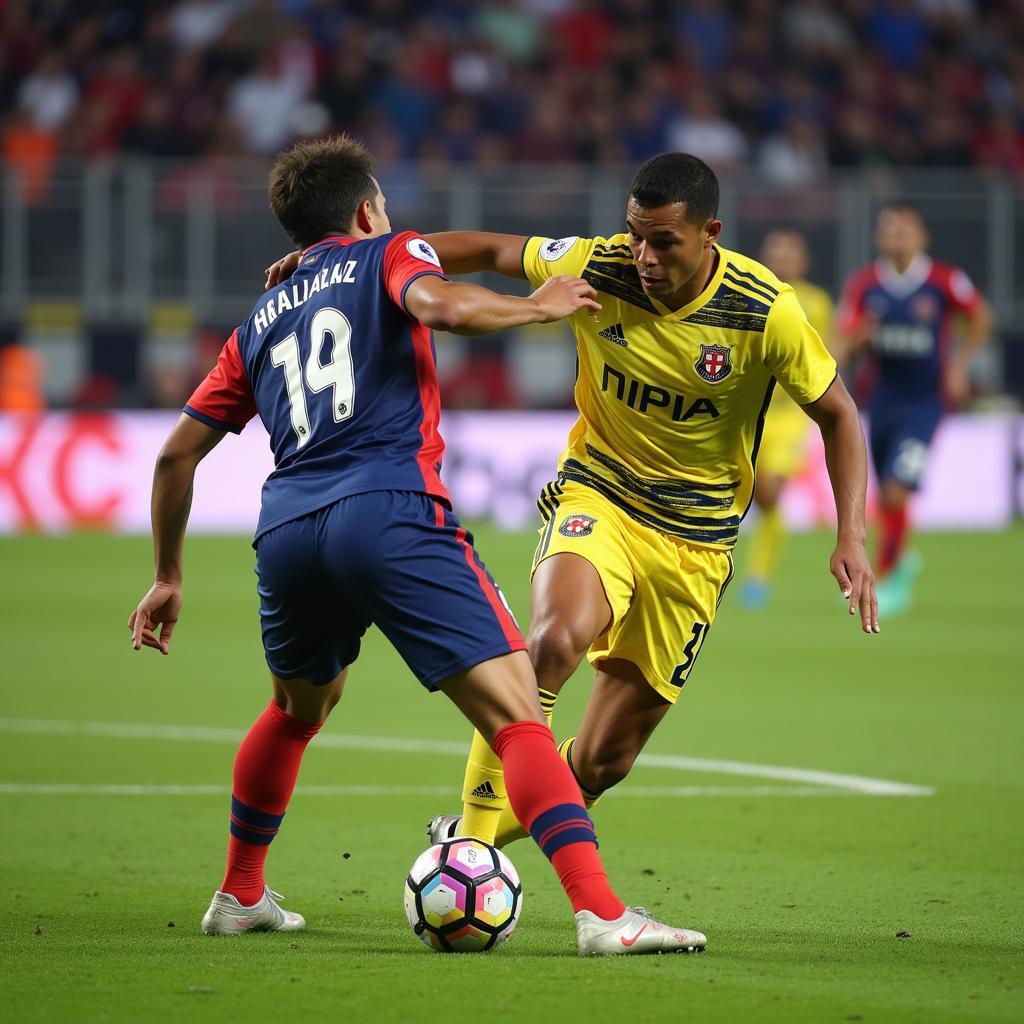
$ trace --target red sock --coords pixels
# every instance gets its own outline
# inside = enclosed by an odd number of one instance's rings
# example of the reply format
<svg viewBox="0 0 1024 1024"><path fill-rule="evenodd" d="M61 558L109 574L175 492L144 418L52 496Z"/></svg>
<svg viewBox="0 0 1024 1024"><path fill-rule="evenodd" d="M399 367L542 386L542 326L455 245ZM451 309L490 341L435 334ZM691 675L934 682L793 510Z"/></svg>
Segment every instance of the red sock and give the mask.
<svg viewBox="0 0 1024 1024"><path fill-rule="evenodd" d="M271 843L279 828L294 788L305 747L322 726L302 721L287 714L272 700L242 741L235 759L227 869L221 891L234 895L243 906L252 906L262 898L264 890L264 865Z"/></svg>
<svg viewBox="0 0 1024 1024"><path fill-rule="evenodd" d="M596 834L570 769L559 755L550 728L540 723L524 721L504 727L495 737L493 748L503 765L507 792L513 811L552 863L575 911L588 910L606 920L616 919L625 910L624 905L612 889L598 854Z"/></svg>
<svg viewBox="0 0 1024 1024"><path fill-rule="evenodd" d="M906 504L897 507L882 506L880 512L880 534L877 561L877 572L880 579L889 573L899 562L908 528L908 513Z"/></svg>

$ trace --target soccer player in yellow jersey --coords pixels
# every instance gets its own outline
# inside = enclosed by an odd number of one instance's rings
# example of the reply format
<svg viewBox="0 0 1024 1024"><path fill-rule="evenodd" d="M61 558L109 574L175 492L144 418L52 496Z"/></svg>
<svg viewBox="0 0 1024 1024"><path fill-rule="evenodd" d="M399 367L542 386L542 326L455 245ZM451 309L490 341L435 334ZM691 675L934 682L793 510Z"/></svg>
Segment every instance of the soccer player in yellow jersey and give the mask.
<svg viewBox="0 0 1024 1024"><path fill-rule="evenodd" d="M838 514L838 538L829 564L853 615L858 612L864 633L878 632L874 581L864 549L865 445L856 408L836 372L836 366L789 287L758 262L719 246L718 183L712 171L696 157L669 152L646 161L633 180L625 210L627 232L600 238L531 238L476 232L450 232L428 236L447 272L458 274L490 270L538 283L557 275L580 276L597 290L601 313L571 316L580 362L574 397L580 413L553 479L540 496L542 523L533 569L529 651L549 720L558 692L585 655L597 671L593 691L577 736L560 745L589 804L624 778L652 732L674 703L695 664L733 570L731 552L754 489L754 465L764 417L777 381L821 428ZM433 840L460 833L503 845L524 834L509 809L499 762L480 736L475 734L465 777L463 816L441 815L430 824ZM271 284L289 267L287 259L269 270Z"/></svg>
<svg viewBox="0 0 1024 1024"><path fill-rule="evenodd" d="M810 420L783 388L776 387L766 418L757 461L754 496L760 515L752 533L741 600L746 607L760 607L768 601L770 582L779 560L787 529L777 503L788 480L800 470L805 458ZM823 342L828 346L831 335L833 308L832 299L825 290L804 279L810 263L804 237L797 230L777 229L767 234L762 247L762 263L782 281L790 284L809 322Z"/></svg>
<svg viewBox="0 0 1024 1024"><path fill-rule="evenodd" d="M555 275L579 275L597 290L601 314L571 316L580 362L574 397L580 413L559 463L557 477L542 492L539 503L543 522L534 559L529 647L545 709L550 715L559 691L585 655L597 671L594 686L578 735L561 746L589 803L625 777L655 727L673 705L692 670L733 572L731 552L754 491L754 470L764 419L777 385L821 428L837 508L839 533L829 566L865 633L878 632L874 579L864 550L865 444L855 405L838 375L835 362L807 319L793 289L760 263L719 246L718 183L711 169L694 156L668 152L645 162L632 181L625 212L627 232L606 237L552 239L457 231L429 236L447 270L455 274L489 270L525 278L534 286ZM477 734L466 769L462 817L443 815L431 822L431 835L468 834L502 845L523 834L509 811L498 761Z"/></svg>

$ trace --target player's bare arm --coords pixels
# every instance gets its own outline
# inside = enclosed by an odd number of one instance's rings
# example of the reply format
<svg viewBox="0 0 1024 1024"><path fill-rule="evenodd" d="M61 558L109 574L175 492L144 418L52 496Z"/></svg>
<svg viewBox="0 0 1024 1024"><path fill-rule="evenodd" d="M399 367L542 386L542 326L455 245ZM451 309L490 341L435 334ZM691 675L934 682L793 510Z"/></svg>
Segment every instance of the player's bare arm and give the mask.
<svg viewBox="0 0 1024 1024"><path fill-rule="evenodd" d="M452 231L431 234L423 236L434 249L447 272L454 275L460 275L489 271L520 279L525 278L522 262L522 253L528 237L522 236L473 231ZM295 250L278 260L266 269L265 289L274 287L292 275L297 268L302 254L302 250Z"/></svg>
<svg viewBox="0 0 1024 1024"><path fill-rule="evenodd" d="M837 542L830 561L830 570L836 579L853 615L859 610L863 632L879 633L878 610L874 576L865 549L865 509L867 474L866 454L863 433L857 409L839 375L820 399L803 407L820 429L824 443L826 462L837 508Z"/></svg>
<svg viewBox="0 0 1024 1024"><path fill-rule="evenodd" d="M458 275L489 271L524 280L525 274L522 261L524 248L528 240L527 236L512 235L473 231L451 231L426 235L426 239L434 248L447 272Z"/></svg>
<svg viewBox="0 0 1024 1024"><path fill-rule="evenodd" d="M601 307L596 300L596 291L581 279L564 275L551 278L529 296L524 297L500 294L470 283L448 281L436 275L425 275L413 281L407 289L404 302L410 314L428 327L462 335L474 335L513 328L533 323L545 323L560 320L581 309L600 312Z"/></svg>
<svg viewBox="0 0 1024 1024"><path fill-rule="evenodd" d="M182 606L183 545L191 502L195 470L201 461L225 436L225 431L215 429L183 413L167 439L157 459L154 475L151 510L154 542L155 570L153 584L129 618L133 649L148 646L167 656L170 642Z"/></svg>
<svg viewBox="0 0 1024 1024"><path fill-rule="evenodd" d="M950 360L945 374L944 387L948 399L954 407L962 405L970 396L970 367L975 355L988 339L993 325L993 316L991 308L983 298L976 305L970 313L966 314L966 330Z"/></svg>

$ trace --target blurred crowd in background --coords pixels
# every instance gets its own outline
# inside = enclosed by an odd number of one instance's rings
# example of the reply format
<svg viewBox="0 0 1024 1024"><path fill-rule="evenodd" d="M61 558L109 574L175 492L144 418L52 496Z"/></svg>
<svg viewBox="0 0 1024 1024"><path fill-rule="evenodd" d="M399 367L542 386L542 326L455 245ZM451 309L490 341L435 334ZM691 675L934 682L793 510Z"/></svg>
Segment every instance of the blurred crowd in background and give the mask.
<svg viewBox="0 0 1024 1024"><path fill-rule="evenodd" d="M367 138L379 156L481 163L577 160L600 164L632 163L667 148L698 153L723 173L739 165L754 166L771 181L799 185L834 167L905 165L977 166L1024 176L1024 3L1014 0L697 0L679 4L657 0L363 0L181 0L175 4L136 0L3 0L0 4L0 110L7 161L131 153L167 157L274 153L294 138L343 128Z"/></svg>
<svg viewBox="0 0 1024 1024"><path fill-rule="evenodd" d="M272 155L296 139L345 130L365 139L385 170L389 194L422 231L448 226L463 213L454 206L433 222L449 167L486 179L523 163L585 167L628 182L629 169L656 152L673 149L699 154L725 179L763 182L778 219L798 205L817 237L815 253L828 253L841 221L871 216L842 208L829 185L840 178L904 173L905 168L951 169L984 181L1019 205L1024 183L1024 0L418 0L88 0L0 0L0 145L2 149L0 407L178 405L210 365L233 323L190 302L198 219L186 201L192 184L202 176L218 221L207 277L234 261L245 290L281 245L261 192ZM519 336L444 343L441 370L446 400L455 406L569 405L573 354L519 343ZM113 244L97 269L88 241L132 228L133 185L117 176L134 162L148 165L153 209L144 260ZM981 197L950 213L946 241L984 216L1017 238L1015 215ZM131 274L148 260L158 281L139 293L151 316L97 301L97 281L128 296ZM939 252L941 258L1000 266L986 234L970 230L972 252ZM583 189L563 234L587 230ZM841 279L835 261L809 274L836 292ZM526 229L553 231L554 198ZM10 215L12 201L27 211L20 229ZM105 186L87 168L114 169ZM176 309L156 308L177 287ZM732 209L731 231L746 213Z"/></svg>

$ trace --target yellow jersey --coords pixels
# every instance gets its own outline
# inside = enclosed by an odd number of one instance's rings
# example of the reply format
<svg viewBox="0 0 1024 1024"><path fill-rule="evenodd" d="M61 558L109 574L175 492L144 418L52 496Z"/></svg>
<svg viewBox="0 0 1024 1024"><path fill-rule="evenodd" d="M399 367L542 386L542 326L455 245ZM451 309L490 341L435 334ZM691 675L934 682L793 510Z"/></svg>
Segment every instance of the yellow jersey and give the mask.
<svg viewBox="0 0 1024 1024"><path fill-rule="evenodd" d="M790 283L809 322L819 336L827 345L832 333L833 305L832 299L824 289L804 279L796 279ZM780 408L792 409L795 404L783 388L775 388L770 410L774 411Z"/></svg>
<svg viewBox="0 0 1024 1024"><path fill-rule="evenodd" d="M577 342L578 364L575 398L579 414L559 463L560 476L598 490L637 522L692 543L723 549L732 548L753 493L754 463L766 413L776 381L801 405L820 399L836 377L836 364L804 314L792 288L754 260L716 245L717 265L709 284L693 302L673 312L643 290L625 234L605 238L529 238L523 250L523 270L535 288L549 277L567 273L585 278L600 294L601 314L579 311L569 319Z"/></svg>

